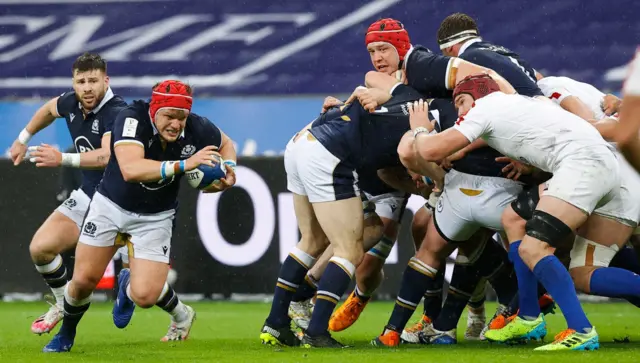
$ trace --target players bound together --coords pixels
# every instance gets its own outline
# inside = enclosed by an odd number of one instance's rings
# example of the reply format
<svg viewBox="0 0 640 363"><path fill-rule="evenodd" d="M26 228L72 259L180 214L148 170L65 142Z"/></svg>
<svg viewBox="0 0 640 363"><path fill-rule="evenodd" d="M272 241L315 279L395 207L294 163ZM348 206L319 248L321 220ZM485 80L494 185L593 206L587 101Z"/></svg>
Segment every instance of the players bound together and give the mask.
<svg viewBox="0 0 640 363"><path fill-rule="evenodd" d="M640 221L640 177L618 150L619 146L634 165L640 165L638 130L640 126L640 60L636 60L624 90L624 101L566 77L544 77L517 54L504 47L483 41L473 18L457 12L444 19L436 36L443 55L410 43L409 35L399 20L383 19L372 23L364 39L374 68L345 102L327 96L320 115L290 139L284 155L288 188L292 193L301 239L285 259L277 279L274 300L259 337L264 344L292 346L341 348L346 347L329 334L349 328L358 318L382 280L382 267L396 239L402 214L410 194L422 195L428 202L414 217L412 231L417 252L407 264L391 316L379 336L371 341L373 346L395 347L403 343L448 345L457 343L456 325L466 306L469 310L465 339L513 344L542 339L548 334L544 316L559 307L568 325L551 342L534 350L598 350L599 335L582 310L576 292L625 299L640 308L640 266L635 251L627 246ZM496 291L499 307L488 323L485 318L484 299L486 282ZM442 301L444 260L457 248L458 255L446 296ZM406 326L423 298L425 311L415 326ZM357 286L344 303L333 312L355 274ZM301 329L296 333L291 328L291 321Z"/></svg>
<svg viewBox="0 0 640 363"><path fill-rule="evenodd" d="M383 279L382 267L395 242L408 198L413 194L425 197L425 207L416 213L411 226L416 252L407 264L391 316L371 345L393 348L401 344L457 344L457 324L466 306L468 314L465 339L513 344L542 339L548 334L544 316L560 307L568 327L536 350L598 350L599 338L577 299L576 289L589 294L626 299L640 308L640 263L629 242L640 222L640 165L640 57L636 57L624 87L624 100L567 77L543 76L517 54L504 47L483 41L474 19L458 12L443 20L436 37L443 55L412 43L401 21L387 18L373 22L364 39L374 67L346 101L327 96L318 117L292 137L286 147L284 161L301 237L281 266L270 311L259 336L264 344L311 347L346 347L330 335L353 326ZM32 261L57 300L30 327L35 334L50 333L61 320L60 330L43 350L47 352L70 352L78 324L89 307L92 294L114 254L121 253L127 264L118 277L119 293L111 314L118 329L128 326L136 305L143 309L158 306L170 315L171 325L163 341L186 340L196 316L194 309L182 303L166 281L181 176L202 166L223 164L227 175L202 189L206 192L221 192L235 185L236 153L231 139L205 117L192 113L192 87L177 80L165 80L153 86L150 100L127 103L110 89L106 63L98 54L85 53L72 66L73 90L49 101L37 111L11 147L10 155L16 166L27 156L38 167L68 166L82 169L84 183L46 219L29 244ZM50 145L26 146L33 135L64 116L78 154L61 153ZM499 307L487 323L483 301L487 282L496 291ZM443 293L445 259L457 248L458 254L445 299ZM70 282L60 253L75 247L75 268ZM333 312L355 275L357 285L344 304ZM425 311L414 326L406 326L423 298ZM291 330L292 320L300 331Z"/></svg>

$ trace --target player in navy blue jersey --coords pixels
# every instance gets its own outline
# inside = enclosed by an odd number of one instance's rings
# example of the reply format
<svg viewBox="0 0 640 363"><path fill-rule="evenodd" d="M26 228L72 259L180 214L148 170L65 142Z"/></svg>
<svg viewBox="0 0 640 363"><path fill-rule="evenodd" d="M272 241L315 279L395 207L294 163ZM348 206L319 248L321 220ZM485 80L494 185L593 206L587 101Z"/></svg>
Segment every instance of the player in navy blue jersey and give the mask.
<svg viewBox="0 0 640 363"><path fill-rule="evenodd" d="M187 338L196 315L193 309L181 303L172 288L166 284L173 228L178 200L179 183L184 173L201 165L212 165L219 156L225 160L227 175L204 191L218 192L231 187L235 182L235 151L231 140L206 118L191 113L192 93L190 86L178 81L165 81L154 86L150 102L136 101L118 114L113 126L110 158L99 186L90 204L76 251L76 262L74 275L65 292L64 303L64 318L60 331L44 349L45 352L68 352L73 345L78 323L90 305L91 295L105 268L118 248L116 237L120 234L128 235L126 242L129 252L130 271L124 269L119 278L119 293L113 312L114 323L122 329L131 319L135 305L145 308L157 305L172 315L173 324L164 340L183 340Z"/></svg>
<svg viewBox="0 0 640 363"><path fill-rule="evenodd" d="M78 239L83 220L94 192L101 179L110 154L109 146L113 121L118 113L126 104L122 98L114 94L110 87L106 61L97 54L85 53L76 59L72 66L72 90L50 100L41 107L33 116L10 149L10 156L16 166L22 161L27 151L27 145L32 136L50 125L57 118L65 118L72 139L77 153L62 153L52 146L44 144L29 147L29 159L39 167L52 167L67 166L82 169L82 183L48 218L37 231L30 244L30 253L37 270L51 289L56 301L47 312L35 320L31 327L32 332L38 334L50 332L63 317L63 297L68 278L67 270L62 261L61 253L74 247Z"/></svg>
<svg viewBox="0 0 640 363"><path fill-rule="evenodd" d="M406 102L421 95L409 87L400 85L393 90L394 97L372 113L367 112L358 102L349 103L339 108L330 110L299 132L289 143L285 152L285 167L287 171L288 189L294 193L294 205L302 239L296 247L291 250L280 271L271 311L262 330L261 337L262 343L295 345L299 343L289 328L287 309L295 291L303 281L308 269L314 264L317 257L326 247L327 238L333 248L334 253L319 283L316 303L310 323L302 340L303 345L317 347L342 347L328 334L328 322L335 305L348 286L357 266L363 257L363 213L355 170L376 170L391 166L398 165L397 144L408 129L406 112L403 108Z"/></svg>

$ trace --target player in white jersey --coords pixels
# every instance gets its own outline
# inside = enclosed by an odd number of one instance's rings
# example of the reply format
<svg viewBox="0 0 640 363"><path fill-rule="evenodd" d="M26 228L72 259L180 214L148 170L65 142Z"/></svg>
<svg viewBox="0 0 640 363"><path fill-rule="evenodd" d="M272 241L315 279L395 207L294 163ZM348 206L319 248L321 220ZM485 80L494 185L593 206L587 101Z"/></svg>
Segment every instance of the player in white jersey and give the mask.
<svg viewBox="0 0 640 363"><path fill-rule="evenodd" d="M617 268L607 268L615 255L626 243L640 220L640 178L622 156L618 154L618 161L620 165L621 186L618 196L610 202L617 206L624 214L615 219L607 218L600 218L597 228L588 228L579 230L571 254L570 272L578 289L589 294L613 297L636 296L640 291L640 283L633 272ZM607 117L603 108L605 94L589 84L576 81L567 77L546 77L537 82L545 95L565 109L588 120L599 120ZM608 121L595 122L596 127ZM610 122L616 122L613 118Z"/></svg>
<svg viewBox="0 0 640 363"><path fill-rule="evenodd" d="M617 128L615 137L628 161L632 164L637 171L640 171L640 137L638 133L640 129L640 47L639 47L633 60L629 67L628 75L623 86L623 102L624 106L620 113L620 122Z"/></svg>
<svg viewBox="0 0 640 363"><path fill-rule="evenodd" d="M571 277L563 265L553 254L553 247L580 226L591 227L593 218L599 215L616 218L622 213L609 203L617 195L620 185L619 168L612 148L595 129L573 114L561 110L549 103L517 95L501 93L496 82L486 76L471 76L460 82L454 91L454 100L460 116L454 128L438 134L432 132L424 114L426 108L423 102L410 104L411 126L414 131L416 152L426 161L441 160L480 138L490 146L515 160L520 160L552 174L531 219L526 224L526 234L522 241L514 241L510 247L510 254L518 279L520 298L519 316L502 329L488 331L485 336L490 341L502 341L540 339L546 335L546 326L537 301L537 286L538 280L554 298L564 313L568 327L553 343L537 348L539 350L590 350L599 348L597 332L586 317L577 298Z"/></svg>

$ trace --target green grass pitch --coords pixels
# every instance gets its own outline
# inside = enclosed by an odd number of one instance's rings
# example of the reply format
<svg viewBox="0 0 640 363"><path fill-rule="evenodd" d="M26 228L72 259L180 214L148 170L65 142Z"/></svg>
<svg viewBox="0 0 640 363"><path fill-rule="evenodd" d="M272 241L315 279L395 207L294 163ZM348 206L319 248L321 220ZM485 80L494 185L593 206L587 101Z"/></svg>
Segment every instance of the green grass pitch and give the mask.
<svg viewBox="0 0 640 363"><path fill-rule="evenodd" d="M533 352L534 344L512 347L481 342L464 342L463 337L466 317L462 317L458 330L458 346L402 346L397 349L374 348L368 342L380 333L392 309L392 304L387 302L374 302L369 305L357 323L345 332L334 334L337 339L355 347L342 350L326 350L295 348L280 348L261 345L258 338L260 329L269 309L269 304L253 303L211 302L192 304L198 314L189 341L162 344L159 340L168 328L169 316L157 308L147 310L137 309L130 326L123 330L116 329L111 320L111 304L95 303L81 322L73 351L66 354L43 354L40 349L50 340L51 335L36 336L29 329L31 321L47 307L44 303L0 303L0 362L54 362L63 361L86 362L259 362L355 362L426 362L430 363L477 362L577 362L637 362L640 355L640 311L628 304L585 304L588 315L600 334L601 348L599 352L569 352L555 353ZM566 326L559 312L548 317L549 329L548 341ZM628 336L631 343L614 343L614 339L620 339ZM494 305L490 304L487 311L493 311Z"/></svg>

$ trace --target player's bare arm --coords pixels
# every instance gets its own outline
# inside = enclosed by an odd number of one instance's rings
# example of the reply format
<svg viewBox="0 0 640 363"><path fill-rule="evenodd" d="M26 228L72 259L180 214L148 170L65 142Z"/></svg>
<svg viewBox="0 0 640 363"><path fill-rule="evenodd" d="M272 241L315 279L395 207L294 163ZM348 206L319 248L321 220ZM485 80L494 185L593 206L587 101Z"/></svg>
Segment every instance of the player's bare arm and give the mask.
<svg viewBox="0 0 640 363"><path fill-rule="evenodd" d="M471 144L462 133L453 129L449 129L440 133L436 133L433 128L433 125L429 122L427 114L428 110L428 103L420 100L413 103L409 103L408 106L411 126L414 133L414 145L419 156L426 161L435 162L443 159Z"/></svg>
<svg viewBox="0 0 640 363"><path fill-rule="evenodd" d="M30 161L36 164L36 167L54 167L65 166L86 169L105 169L110 156L110 149L111 135L108 133L103 135L101 142L101 148L82 153L62 153L56 148L50 145L44 143L38 146L33 146L29 147Z"/></svg>
<svg viewBox="0 0 640 363"><path fill-rule="evenodd" d="M16 139L10 149L10 156L15 165L17 165L23 160L27 150L27 145L32 136L52 123L56 118L60 117L57 110L57 102L59 97L55 97L47 102L36 111L29 122Z"/></svg>
<svg viewBox="0 0 640 363"><path fill-rule="evenodd" d="M163 179L162 174L163 170L166 177L192 170L202 164L211 165L219 154L216 146L207 146L199 151L188 159L171 163L145 159L144 156L144 147L140 144L134 141L120 141L114 148L116 158L125 181L130 182L151 182Z"/></svg>
<svg viewBox="0 0 640 363"><path fill-rule="evenodd" d="M582 101L576 96L571 95L566 97L562 100L560 104L563 109L576 115L588 121L595 119L596 117L593 111Z"/></svg>

